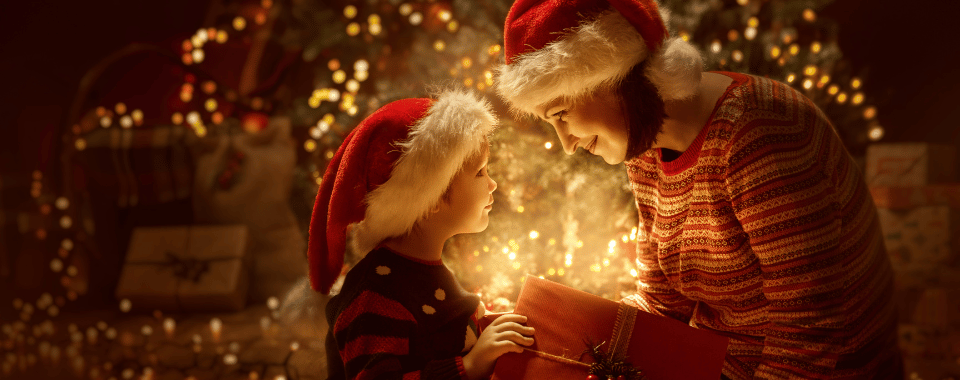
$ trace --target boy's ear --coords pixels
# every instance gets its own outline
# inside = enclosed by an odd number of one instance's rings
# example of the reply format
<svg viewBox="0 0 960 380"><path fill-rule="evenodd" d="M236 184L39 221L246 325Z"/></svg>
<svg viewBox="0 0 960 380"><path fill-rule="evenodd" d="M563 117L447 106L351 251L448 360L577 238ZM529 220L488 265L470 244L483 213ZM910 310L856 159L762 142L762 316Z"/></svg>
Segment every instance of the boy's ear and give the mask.
<svg viewBox="0 0 960 380"><path fill-rule="evenodd" d="M434 214L440 211L441 203L444 202L442 199L438 202L431 208L430 213L433 214Z"/></svg>

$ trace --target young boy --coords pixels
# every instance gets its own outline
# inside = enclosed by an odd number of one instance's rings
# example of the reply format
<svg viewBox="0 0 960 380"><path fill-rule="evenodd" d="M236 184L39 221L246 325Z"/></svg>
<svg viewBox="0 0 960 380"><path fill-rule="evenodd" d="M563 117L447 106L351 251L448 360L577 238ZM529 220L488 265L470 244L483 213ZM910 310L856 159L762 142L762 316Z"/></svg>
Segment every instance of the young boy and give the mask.
<svg viewBox="0 0 960 380"><path fill-rule="evenodd" d="M366 256L348 272L339 293L330 299L326 311L329 328L326 341L329 379L457 379L474 380L488 378L498 357L507 352L521 352L524 346L532 344L533 329L522 325L527 318L513 314L502 315L479 333L477 321L484 313L477 296L464 290L441 261L443 243L455 234L480 232L487 227L496 183L488 175L486 165L489 155L487 136L496 124L487 102L465 92L447 91L436 99L405 99L389 103L362 121L347 137L325 171L312 216L309 247L310 277L313 289L326 294L340 274L347 241L355 253Z"/></svg>

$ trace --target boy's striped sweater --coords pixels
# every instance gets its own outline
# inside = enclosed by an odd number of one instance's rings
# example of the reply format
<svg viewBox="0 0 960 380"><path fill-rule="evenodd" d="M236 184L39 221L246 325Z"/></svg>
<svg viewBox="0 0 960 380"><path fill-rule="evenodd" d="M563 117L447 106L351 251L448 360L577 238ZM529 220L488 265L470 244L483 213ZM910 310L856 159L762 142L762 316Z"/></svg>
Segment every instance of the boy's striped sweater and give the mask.
<svg viewBox="0 0 960 380"><path fill-rule="evenodd" d="M875 208L860 171L823 113L808 99L785 84L759 77L721 72L734 80L714 109L714 115L689 148L673 161L664 162L660 150L652 150L625 164L639 210L638 293L625 300L651 312L666 315L731 338L723 374L730 379L771 378L902 378L897 342L891 265L884 247Z"/></svg>
<svg viewBox="0 0 960 380"><path fill-rule="evenodd" d="M462 352L466 352L476 340L479 299L477 295L466 292L457 282L450 271L440 261L428 262L404 256L384 248L378 248L366 255L347 275L340 293L330 299L326 311L329 329L326 342L329 379L401 379L405 380L428 379L466 379L462 362Z"/></svg>

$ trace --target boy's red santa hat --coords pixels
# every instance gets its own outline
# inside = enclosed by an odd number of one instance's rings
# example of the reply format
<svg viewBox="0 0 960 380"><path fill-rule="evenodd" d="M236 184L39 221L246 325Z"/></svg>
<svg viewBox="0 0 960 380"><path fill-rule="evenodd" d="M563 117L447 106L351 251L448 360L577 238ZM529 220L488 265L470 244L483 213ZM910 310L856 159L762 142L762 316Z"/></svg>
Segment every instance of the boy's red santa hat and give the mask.
<svg viewBox="0 0 960 380"><path fill-rule="evenodd" d="M385 239L408 233L417 221L428 214L438 203L454 177L468 158L480 151L487 135L494 129L496 122L489 103L473 94L462 91L445 91L436 100L423 98L398 100L385 105L363 120L345 139L325 171L312 214L308 252L311 285L314 290L327 294L341 272L347 241L351 241L353 251L361 255L368 253ZM347 239L348 228L352 239Z"/></svg>
<svg viewBox="0 0 960 380"><path fill-rule="evenodd" d="M655 86L663 99L682 99L693 95L699 85L703 62L698 50L682 38L670 37L665 21L669 19L669 13L658 5L656 0L518 0L512 5L505 22L504 35L505 64L499 70L497 90L518 112L537 113L537 107L559 98L574 100L589 94L600 86L618 83L637 64L649 60L645 74Z"/></svg>

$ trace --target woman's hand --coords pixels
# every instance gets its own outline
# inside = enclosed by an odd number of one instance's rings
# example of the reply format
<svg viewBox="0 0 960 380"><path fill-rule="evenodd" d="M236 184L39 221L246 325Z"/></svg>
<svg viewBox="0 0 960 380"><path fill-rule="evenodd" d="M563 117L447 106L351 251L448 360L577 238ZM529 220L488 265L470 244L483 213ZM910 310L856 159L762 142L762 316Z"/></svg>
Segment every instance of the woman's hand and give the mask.
<svg viewBox="0 0 960 380"><path fill-rule="evenodd" d="M508 352L514 352L519 353L523 351L523 346L532 345L535 340L531 337L534 333L534 328L521 325L526 322L527 317L516 314L504 314L496 319L488 326L482 332L473 348L463 358L463 363L466 374L470 380L486 379L491 375L497 359L502 355Z"/></svg>

